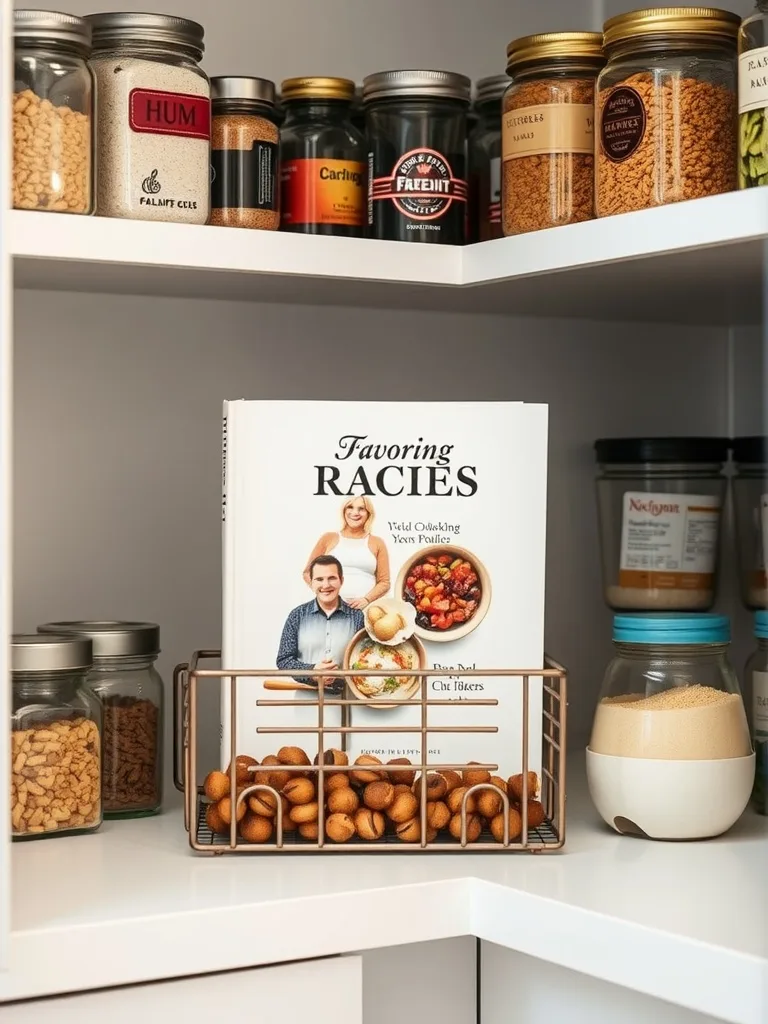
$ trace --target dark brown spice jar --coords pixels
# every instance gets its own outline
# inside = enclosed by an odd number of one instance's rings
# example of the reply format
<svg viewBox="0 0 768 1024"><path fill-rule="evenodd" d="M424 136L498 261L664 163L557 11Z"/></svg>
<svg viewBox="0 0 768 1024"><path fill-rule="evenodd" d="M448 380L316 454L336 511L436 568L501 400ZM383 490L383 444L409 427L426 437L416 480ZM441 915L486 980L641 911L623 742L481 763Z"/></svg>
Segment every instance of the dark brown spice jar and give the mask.
<svg viewBox="0 0 768 1024"><path fill-rule="evenodd" d="M501 214L501 124L502 98L510 82L507 75L497 75L478 80L474 109L477 119L468 139L470 184L469 194L470 210L469 242L482 241L502 237Z"/></svg>

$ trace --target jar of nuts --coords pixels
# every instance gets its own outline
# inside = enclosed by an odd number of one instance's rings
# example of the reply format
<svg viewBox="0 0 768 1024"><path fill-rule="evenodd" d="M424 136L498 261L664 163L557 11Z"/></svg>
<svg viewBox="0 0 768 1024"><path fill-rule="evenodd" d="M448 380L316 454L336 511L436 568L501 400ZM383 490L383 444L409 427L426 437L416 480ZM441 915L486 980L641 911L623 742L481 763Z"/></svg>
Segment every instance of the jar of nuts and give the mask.
<svg viewBox="0 0 768 1024"><path fill-rule="evenodd" d="M102 713L100 701L87 685L87 675L92 666L92 647L90 639L40 634L12 636L11 645L12 695L11 734L11 811L12 837L16 839L94 831L102 822L101 787L101 741Z"/></svg>
<svg viewBox="0 0 768 1024"><path fill-rule="evenodd" d="M14 208L85 214L92 213L92 146L93 82L87 59L91 52L91 28L83 19L51 11L14 10L14 81L12 123L13 135L13 204Z"/></svg>
<svg viewBox="0 0 768 1024"><path fill-rule="evenodd" d="M604 47L608 62L598 81L596 169L596 207L598 217L731 191L737 187L736 52L739 16L719 9L678 7L640 10L612 18L604 24Z"/></svg>
<svg viewBox="0 0 768 1024"><path fill-rule="evenodd" d="M160 809L162 798L163 682L154 665L159 651L159 626L154 623L110 620L55 621L37 627L40 633L86 637L93 647L93 668L88 682L103 703L103 806L105 818L129 818L154 814Z"/></svg>

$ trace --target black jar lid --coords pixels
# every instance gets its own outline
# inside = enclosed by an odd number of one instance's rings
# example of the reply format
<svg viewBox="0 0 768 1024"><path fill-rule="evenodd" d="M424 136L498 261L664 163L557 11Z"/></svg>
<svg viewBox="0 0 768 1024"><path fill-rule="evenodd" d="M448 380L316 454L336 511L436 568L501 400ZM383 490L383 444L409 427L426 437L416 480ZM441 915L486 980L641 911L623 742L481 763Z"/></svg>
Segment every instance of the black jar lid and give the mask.
<svg viewBox="0 0 768 1024"><path fill-rule="evenodd" d="M469 105L471 98L471 80L464 75L452 72L423 70L396 70L375 73L363 78L363 100L364 104L385 99L443 99L459 101Z"/></svg>
<svg viewBox="0 0 768 1024"><path fill-rule="evenodd" d="M763 463L768 462L768 437L759 435L732 439L733 460L738 463Z"/></svg>
<svg viewBox="0 0 768 1024"><path fill-rule="evenodd" d="M596 440L594 446L598 463L607 464L646 463L715 463L727 461L730 444L729 439L713 437L658 437L656 438L617 438Z"/></svg>

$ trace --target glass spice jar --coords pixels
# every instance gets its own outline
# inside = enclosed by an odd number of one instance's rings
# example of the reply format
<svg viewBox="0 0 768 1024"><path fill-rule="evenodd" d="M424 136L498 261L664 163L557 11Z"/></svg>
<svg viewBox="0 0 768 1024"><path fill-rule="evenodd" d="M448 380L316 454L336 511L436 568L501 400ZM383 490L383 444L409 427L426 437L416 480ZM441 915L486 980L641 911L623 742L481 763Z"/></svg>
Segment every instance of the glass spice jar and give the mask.
<svg viewBox="0 0 768 1024"><path fill-rule="evenodd" d="M203 28L195 22L167 15L136 13L100 13L86 17L93 30L92 66L98 90L96 145L98 169L96 211L99 215L134 219L205 224L210 214L210 92L208 79L199 65L203 52Z"/></svg>
<svg viewBox="0 0 768 1024"><path fill-rule="evenodd" d="M92 646L90 640L68 636L35 634L11 636L11 833L14 840L95 831L102 822L101 781L102 706L88 685L87 676L92 666Z"/></svg>
<svg viewBox="0 0 768 1024"><path fill-rule="evenodd" d="M279 130L274 122L275 102L275 83L264 79L247 77L216 77L211 79L212 115L212 147L211 223L216 225L277 230L280 223L278 177Z"/></svg>
<svg viewBox="0 0 768 1024"><path fill-rule="evenodd" d="M281 99L286 112L280 135L281 230L302 233L354 237L362 237L365 221L366 169L367 150L363 135L353 126L351 120L355 89L355 83L344 78L307 77L284 80L281 86Z"/></svg>
<svg viewBox="0 0 768 1024"><path fill-rule="evenodd" d="M507 72L513 80L504 95L502 122L503 177L502 192L502 220L504 235L512 235L592 219L594 215L594 98L597 75L604 64L601 33L587 32L559 32L530 36L512 41L507 48Z"/></svg>
<svg viewBox="0 0 768 1024"><path fill-rule="evenodd" d="M754 12L741 22L738 39L739 183L740 189L768 184L768 133L766 115L768 105L768 0L757 0Z"/></svg>
<svg viewBox="0 0 768 1024"><path fill-rule="evenodd" d="M49 622L37 628L41 634L59 634L87 638L93 649L93 668L87 681L103 703L103 809L105 818L127 818L151 815L160 809L162 801L164 687L154 664L160 649L159 626L153 623L122 621L83 621Z"/></svg>
<svg viewBox="0 0 768 1024"><path fill-rule="evenodd" d="M477 81L474 108L478 119L469 135L468 143L469 161L469 241L482 241L502 237L501 216L501 101L509 82L508 75L495 75Z"/></svg>
<svg viewBox="0 0 768 1024"><path fill-rule="evenodd" d="M768 547L768 437L754 436L734 439L732 449L735 470L732 480L735 532L738 560L741 597L746 608L753 610L768 608L768 567L766 563L766 551Z"/></svg>
<svg viewBox="0 0 768 1024"><path fill-rule="evenodd" d="M596 209L599 217L730 191L737 187L736 158L736 43L740 20L737 15L717 9L680 7L638 10L612 18L604 24L604 48L608 62L598 81L598 136L596 175Z"/></svg>
<svg viewBox="0 0 768 1024"><path fill-rule="evenodd" d="M94 89L88 58L91 52L91 27L83 19L66 14L36 10L14 10L14 47L12 199L14 208L81 214L92 213L92 132Z"/></svg>
<svg viewBox="0 0 768 1024"><path fill-rule="evenodd" d="M747 686L751 686L752 699L751 724L752 737L756 755L755 777L752 795L752 805L759 814L768 815L768 611L762 610L755 613L754 626L754 633L758 646L747 662L745 673Z"/></svg>

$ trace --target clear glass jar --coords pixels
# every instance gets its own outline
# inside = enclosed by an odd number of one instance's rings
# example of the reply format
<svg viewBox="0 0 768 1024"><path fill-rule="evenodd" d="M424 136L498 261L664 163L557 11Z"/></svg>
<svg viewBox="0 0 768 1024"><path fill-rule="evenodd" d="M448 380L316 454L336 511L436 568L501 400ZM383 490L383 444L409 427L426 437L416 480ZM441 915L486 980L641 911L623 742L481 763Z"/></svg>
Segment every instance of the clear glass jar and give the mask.
<svg viewBox="0 0 768 1024"><path fill-rule="evenodd" d="M752 805L759 814L768 815L768 611L762 610L755 613L754 632L758 646L747 662L745 671L746 683L751 689L751 732L756 755L755 778L752 794Z"/></svg>
<svg viewBox="0 0 768 1024"><path fill-rule="evenodd" d="M13 137L12 185L14 208L81 214L92 213L92 129L94 94L92 75L87 60L91 51L91 29L83 19L65 14L35 10L14 10L14 77L12 123Z"/></svg>
<svg viewBox="0 0 768 1024"><path fill-rule="evenodd" d="M98 167L96 213L110 217L205 224L210 214L210 82L199 65L203 52L203 28L195 22L167 15L135 13L102 13L87 16L93 32L92 66L98 89L96 145Z"/></svg>
<svg viewBox="0 0 768 1024"><path fill-rule="evenodd" d="M738 37L738 101L739 123L739 188L746 188L768 184L768 150L766 126L766 109L768 105L768 85L766 81L765 70L768 65L768 0L758 0L753 13L742 21Z"/></svg>
<svg viewBox="0 0 768 1024"><path fill-rule="evenodd" d="M513 79L503 98L502 131L503 167L502 200L503 233L507 236L592 219L594 215L594 98L597 75L604 64L601 34L588 32L560 32L525 37L511 42L507 49L507 72Z"/></svg>
<svg viewBox="0 0 768 1024"><path fill-rule="evenodd" d="M13 635L11 642L12 701L11 712L11 832L14 839L40 838L44 836L96 831L102 822L101 783L102 704L89 687L86 678L92 666L92 645L88 639L51 635Z"/></svg>
<svg viewBox="0 0 768 1024"><path fill-rule="evenodd" d="M713 606L716 596L721 517L726 485L722 467L728 456L728 439L694 438L602 439L594 442L599 470L596 486L605 603L614 610L678 611L706 611Z"/></svg>
<svg viewBox="0 0 768 1024"><path fill-rule="evenodd" d="M474 109L477 119L468 139L469 165L469 240L475 242L502 237L501 216L501 100L510 80L507 75L498 75L478 80Z"/></svg>
<svg viewBox="0 0 768 1024"><path fill-rule="evenodd" d="M768 567L766 563L766 539L768 535L768 438L759 436L734 439L733 444L733 459L735 463L735 472L732 479L736 545L738 558L741 597L746 608L754 610L768 607Z"/></svg>
<svg viewBox="0 0 768 1024"><path fill-rule="evenodd" d="M736 188L736 41L740 20L737 15L717 9L680 7L638 10L609 19L604 26L604 50L609 61L598 79L596 169L596 213L600 217L726 192Z"/></svg>
<svg viewBox="0 0 768 1024"><path fill-rule="evenodd" d="M93 668L88 682L103 704L103 809L105 818L127 818L151 815L159 811L162 801L164 684L154 666L160 648L159 626L153 623L121 621L84 621L49 622L38 627L40 633L71 635L88 638L93 648Z"/></svg>
<svg viewBox="0 0 768 1024"><path fill-rule="evenodd" d="M351 119L356 83L343 78L309 77L288 79L281 84L281 98L286 113L280 134L280 150L281 230L300 233L353 237L361 237L364 232L366 199L367 149L364 137L352 124Z"/></svg>

